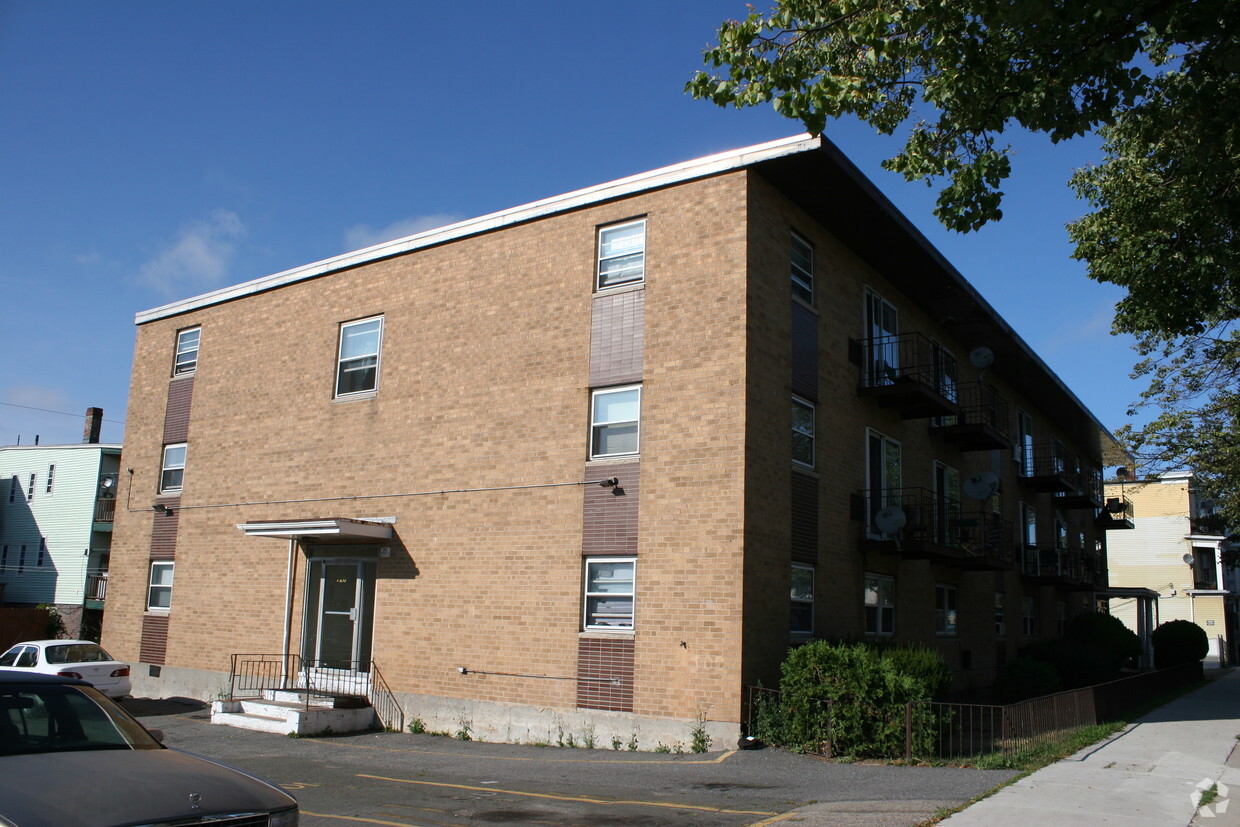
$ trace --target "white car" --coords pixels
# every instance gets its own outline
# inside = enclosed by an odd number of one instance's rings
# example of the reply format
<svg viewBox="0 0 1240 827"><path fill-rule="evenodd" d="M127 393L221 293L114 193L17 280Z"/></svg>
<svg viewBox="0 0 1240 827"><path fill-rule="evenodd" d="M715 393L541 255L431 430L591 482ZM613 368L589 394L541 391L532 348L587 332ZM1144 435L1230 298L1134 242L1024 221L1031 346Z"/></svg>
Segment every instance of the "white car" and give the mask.
<svg viewBox="0 0 1240 827"><path fill-rule="evenodd" d="M113 659L98 643L80 640L43 640L22 642L14 645L0 656L0 671L20 671L62 676L86 681L111 698L125 697L131 694L130 665Z"/></svg>

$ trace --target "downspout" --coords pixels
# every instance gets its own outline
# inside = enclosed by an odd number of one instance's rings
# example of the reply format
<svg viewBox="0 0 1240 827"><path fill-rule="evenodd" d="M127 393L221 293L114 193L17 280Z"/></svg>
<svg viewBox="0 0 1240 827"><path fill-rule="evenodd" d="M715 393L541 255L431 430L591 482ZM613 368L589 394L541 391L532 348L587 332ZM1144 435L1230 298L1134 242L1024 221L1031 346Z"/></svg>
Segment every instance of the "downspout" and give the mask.
<svg viewBox="0 0 1240 827"><path fill-rule="evenodd" d="M296 537L290 537L286 577L286 587L284 621L282 647L281 683L283 688L288 688L288 665L290 656L293 603L294 575L297 541Z"/></svg>

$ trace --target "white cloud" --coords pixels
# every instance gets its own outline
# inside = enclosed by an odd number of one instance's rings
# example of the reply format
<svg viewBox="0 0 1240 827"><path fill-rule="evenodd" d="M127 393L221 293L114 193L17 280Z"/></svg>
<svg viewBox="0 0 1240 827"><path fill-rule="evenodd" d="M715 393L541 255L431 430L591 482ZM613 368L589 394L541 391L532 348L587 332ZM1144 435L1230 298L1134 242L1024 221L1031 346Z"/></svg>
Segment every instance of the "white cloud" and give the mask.
<svg viewBox="0 0 1240 827"><path fill-rule="evenodd" d="M454 214L432 214L395 221L383 228L376 229L364 224L356 225L346 230L344 239L347 250L351 251L360 249L434 229L463 220L463 216Z"/></svg>
<svg viewBox="0 0 1240 827"><path fill-rule="evenodd" d="M233 211L214 210L208 219L191 222L181 228L175 241L156 256L141 266L137 278L137 282L170 296L212 289L225 283L229 274L228 269L234 253L234 240L244 235L245 228L239 217Z"/></svg>

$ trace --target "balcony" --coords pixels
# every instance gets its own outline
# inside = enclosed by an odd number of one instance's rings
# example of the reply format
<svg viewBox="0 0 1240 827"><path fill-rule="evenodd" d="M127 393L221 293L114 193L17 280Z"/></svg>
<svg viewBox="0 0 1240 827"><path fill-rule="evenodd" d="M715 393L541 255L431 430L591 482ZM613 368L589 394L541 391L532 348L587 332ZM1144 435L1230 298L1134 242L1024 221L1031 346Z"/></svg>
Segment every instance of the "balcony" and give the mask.
<svg viewBox="0 0 1240 827"><path fill-rule="evenodd" d="M1100 468L1079 465L1071 475L1076 490L1056 496L1054 501L1056 506L1062 508L1070 510L1077 509L1095 510L1104 506L1102 476Z"/></svg>
<svg viewBox="0 0 1240 827"><path fill-rule="evenodd" d="M955 399L961 411L958 415L939 419L932 426L933 430L944 439L955 444L963 451L979 451L1010 448L1014 443L1010 435L1010 419L1008 403L993 387L981 382L960 383L956 388Z"/></svg>
<svg viewBox="0 0 1240 827"><path fill-rule="evenodd" d="M854 514L862 523L861 548L913 559L927 559L950 566L974 570L1009 570L1013 563L1011 548L1011 523L980 507L966 510L959 501L948 499L924 488L887 489L873 493L859 492L853 496Z"/></svg>
<svg viewBox="0 0 1240 827"><path fill-rule="evenodd" d="M103 602L106 598L106 592L108 576L106 572L99 574L90 574L86 575L85 591L85 599L89 601L98 601Z"/></svg>
<svg viewBox="0 0 1240 827"><path fill-rule="evenodd" d="M1080 555L1052 544L1026 544L1020 547L1021 561L1020 573L1026 580L1043 585L1078 586L1084 582L1083 570Z"/></svg>
<svg viewBox="0 0 1240 827"><path fill-rule="evenodd" d="M95 503L93 518L94 524L109 524L102 527L96 525L95 530L106 530L114 521L116 505L116 498L98 498Z"/></svg>
<svg viewBox="0 0 1240 827"><path fill-rule="evenodd" d="M1135 528L1133 502L1121 496L1107 498L1105 504L1095 520L1096 527L1102 530L1130 530Z"/></svg>
<svg viewBox="0 0 1240 827"><path fill-rule="evenodd" d="M903 419L911 419L959 415L960 407L956 401L956 368L954 358L924 335L915 332L860 340L850 340L850 359L861 366L861 381L857 395L875 398L881 406L895 409Z"/></svg>
<svg viewBox="0 0 1240 827"><path fill-rule="evenodd" d="M1077 462L1059 442L1051 442L1018 448L1020 465L1020 482L1032 491L1043 493L1057 493L1074 494L1078 493Z"/></svg>

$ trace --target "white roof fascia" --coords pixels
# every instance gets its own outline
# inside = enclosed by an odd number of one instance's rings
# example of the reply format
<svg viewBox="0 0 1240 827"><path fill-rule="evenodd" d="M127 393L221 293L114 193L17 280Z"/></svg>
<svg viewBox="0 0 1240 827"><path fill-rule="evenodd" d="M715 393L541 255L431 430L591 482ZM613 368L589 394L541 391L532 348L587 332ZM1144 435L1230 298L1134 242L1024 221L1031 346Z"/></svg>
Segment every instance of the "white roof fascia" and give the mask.
<svg viewBox="0 0 1240 827"><path fill-rule="evenodd" d="M672 165L445 226L366 248L137 313L134 322L139 325L238 298L448 241L608 200L745 167L769 159L819 148L822 144L821 139L802 134Z"/></svg>
<svg viewBox="0 0 1240 827"><path fill-rule="evenodd" d="M390 539L392 535L392 527L390 523L374 523L344 518L294 521L266 521L254 523L238 524L237 528L248 536L288 538L310 536L336 536L363 539Z"/></svg>

